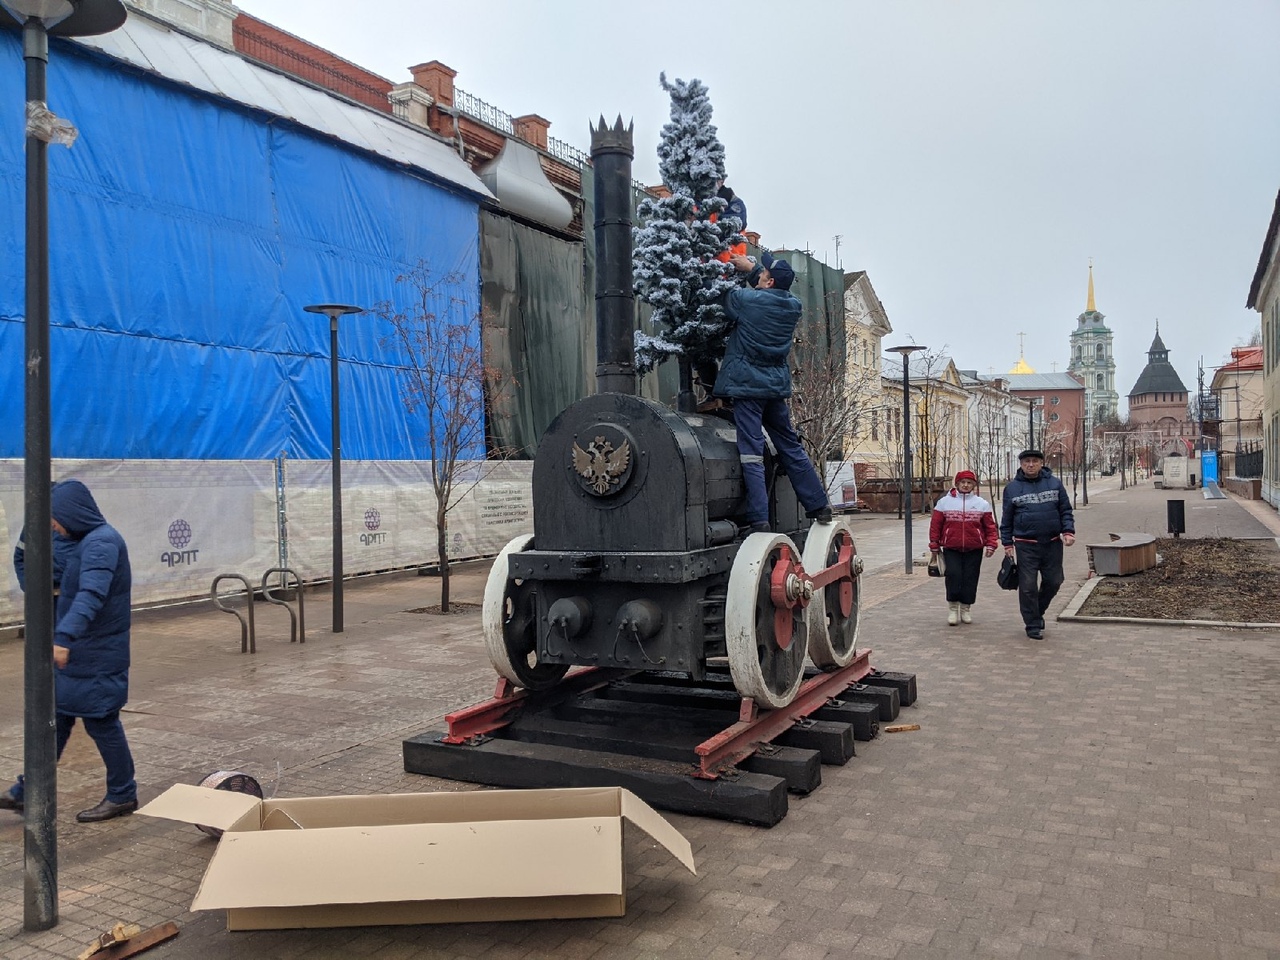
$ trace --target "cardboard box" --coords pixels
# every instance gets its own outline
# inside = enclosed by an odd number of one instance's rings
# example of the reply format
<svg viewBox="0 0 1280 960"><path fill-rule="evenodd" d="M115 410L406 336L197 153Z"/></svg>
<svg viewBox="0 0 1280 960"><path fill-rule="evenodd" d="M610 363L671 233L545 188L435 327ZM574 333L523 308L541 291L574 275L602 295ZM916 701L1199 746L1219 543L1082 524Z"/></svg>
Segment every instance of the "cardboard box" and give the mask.
<svg viewBox="0 0 1280 960"><path fill-rule="evenodd" d="M624 818L642 829L692 872L696 873L690 844L674 827L631 792L617 787L324 797L264 801L248 795L177 784L137 812L141 814L224 829L192 905L192 910L226 909L229 930L620 916L625 912L625 877L622 838Z"/></svg>

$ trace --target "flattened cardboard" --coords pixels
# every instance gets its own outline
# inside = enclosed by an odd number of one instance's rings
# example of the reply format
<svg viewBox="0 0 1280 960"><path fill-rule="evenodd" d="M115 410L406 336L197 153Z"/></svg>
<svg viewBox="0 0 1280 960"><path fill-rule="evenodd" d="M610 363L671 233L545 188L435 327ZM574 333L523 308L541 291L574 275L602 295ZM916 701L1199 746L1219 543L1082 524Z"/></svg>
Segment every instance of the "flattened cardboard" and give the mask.
<svg viewBox="0 0 1280 960"><path fill-rule="evenodd" d="M258 811L262 801L251 795L184 784L176 784L164 793L146 805L138 812L147 815L194 824L200 824L224 830L229 829L249 813ZM255 814L252 821L256 830L259 818Z"/></svg>
<svg viewBox="0 0 1280 960"><path fill-rule="evenodd" d="M225 829L191 909L225 909L231 930L603 916L621 916L626 910L621 820L629 819L695 873L689 841L638 797L620 788L506 791L308 798L264 801L244 795L178 784L137 812Z"/></svg>

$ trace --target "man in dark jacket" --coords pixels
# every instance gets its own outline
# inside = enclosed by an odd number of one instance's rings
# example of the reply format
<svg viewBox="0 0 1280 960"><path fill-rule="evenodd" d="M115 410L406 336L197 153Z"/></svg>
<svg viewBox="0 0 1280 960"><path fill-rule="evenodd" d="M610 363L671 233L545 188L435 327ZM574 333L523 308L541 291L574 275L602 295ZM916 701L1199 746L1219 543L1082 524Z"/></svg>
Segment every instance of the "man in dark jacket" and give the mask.
<svg viewBox="0 0 1280 960"><path fill-rule="evenodd" d="M55 604L63 571L71 555L76 549L75 542L51 531L53 547L53 580ZM0 794L0 809L23 810L24 804L24 777L19 775L16 783L7 791ZM13 553L13 562L19 588L25 592L25 547L26 531L24 527L20 533L18 542Z"/></svg>
<svg viewBox="0 0 1280 960"><path fill-rule="evenodd" d="M824 487L793 429L786 400L793 393L788 360L796 327L803 311L801 302L789 292L795 274L786 260L776 259L766 252L762 256L755 288L737 288L726 294L723 301L728 318L735 323L728 337L724 358L715 385L715 395L732 398L737 440L746 491L745 520L751 532L770 531L769 507L764 472L765 429L768 433L807 516L821 523L831 523L832 513ZM756 265L746 256L733 256L730 261L739 272L755 273Z"/></svg>
<svg viewBox="0 0 1280 960"><path fill-rule="evenodd" d="M128 699L128 677L130 662L131 570L126 543L117 531L106 522L89 490L79 481L67 480L53 487L51 509L54 531L75 544L62 573L57 608L54 643L57 753L61 755L78 718L94 741L107 769L107 794L97 806L76 814L79 822L96 822L132 813L137 807L134 765L119 714ZM22 809L22 796L18 792L15 803L3 804L11 809Z"/></svg>
<svg viewBox="0 0 1280 960"><path fill-rule="evenodd" d="M1019 454L1019 471L1004 489L1000 533L1006 556L1016 557L1019 577L1019 607L1029 639L1042 640L1045 628L1044 615L1063 582L1063 547L1074 544L1074 519L1069 497L1063 485L1044 464L1044 455L1040 450L1028 449Z"/></svg>

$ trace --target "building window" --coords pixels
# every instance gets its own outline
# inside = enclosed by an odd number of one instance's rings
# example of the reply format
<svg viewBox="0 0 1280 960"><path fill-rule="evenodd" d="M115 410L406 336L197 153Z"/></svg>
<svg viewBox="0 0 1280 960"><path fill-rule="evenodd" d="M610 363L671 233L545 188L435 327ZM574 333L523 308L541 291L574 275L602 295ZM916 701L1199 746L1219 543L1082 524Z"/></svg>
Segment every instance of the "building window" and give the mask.
<svg viewBox="0 0 1280 960"><path fill-rule="evenodd" d="M878 415L879 411L873 409L871 412L871 439L874 441L879 439L878 432Z"/></svg>
<svg viewBox="0 0 1280 960"><path fill-rule="evenodd" d="M1099 390L1105 389L1105 380L1104 375L1098 374L1096 378L1097 383L1095 387Z"/></svg>
<svg viewBox="0 0 1280 960"><path fill-rule="evenodd" d="M1100 343L1096 345L1095 354L1096 358L1101 359L1105 358L1105 345Z"/></svg>
<svg viewBox="0 0 1280 960"><path fill-rule="evenodd" d="M1059 415L1056 411L1050 414L1050 422L1057 422L1059 419Z"/></svg>
<svg viewBox="0 0 1280 960"><path fill-rule="evenodd" d="M1057 396L1052 396L1050 402L1053 405L1058 405L1060 402L1060 398Z"/></svg>

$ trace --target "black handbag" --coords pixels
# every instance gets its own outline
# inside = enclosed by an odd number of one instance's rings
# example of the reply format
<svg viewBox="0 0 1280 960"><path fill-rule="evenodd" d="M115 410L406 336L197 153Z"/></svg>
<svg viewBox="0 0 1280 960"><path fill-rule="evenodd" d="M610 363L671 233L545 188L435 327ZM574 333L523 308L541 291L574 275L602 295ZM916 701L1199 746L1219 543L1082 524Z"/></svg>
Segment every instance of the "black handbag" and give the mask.
<svg viewBox="0 0 1280 960"><path fill-rule="evenodd" d="M1018 565L1013 557L1006 555L996 577L998 585L1004 590L1017 590L1019 585Z"/></svg>

